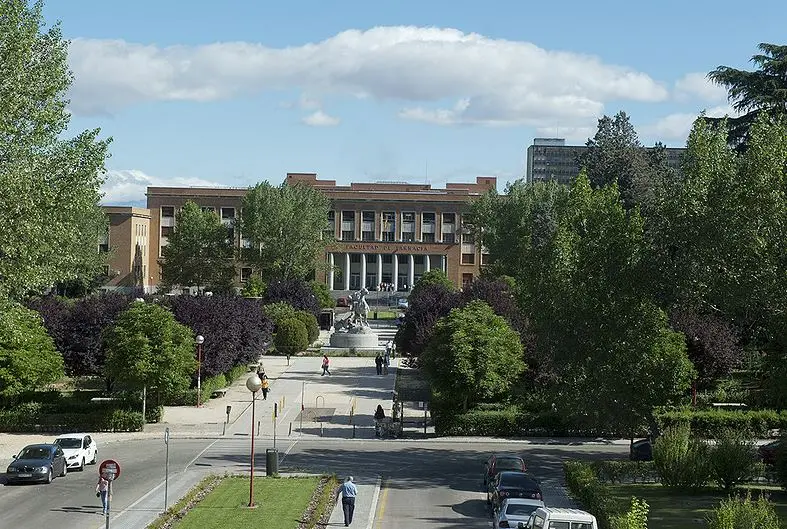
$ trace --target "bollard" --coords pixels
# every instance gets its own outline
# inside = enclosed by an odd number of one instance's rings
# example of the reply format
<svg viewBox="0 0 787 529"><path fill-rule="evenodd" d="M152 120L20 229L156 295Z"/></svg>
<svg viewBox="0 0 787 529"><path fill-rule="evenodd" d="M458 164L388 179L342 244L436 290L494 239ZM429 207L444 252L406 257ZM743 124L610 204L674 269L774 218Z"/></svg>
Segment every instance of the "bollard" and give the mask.
<svg viewBox="0 0 787 529"><path fill-rule="evenodd" d="M290 437L292 433L292 422L290 422L289 425L288 437Z"/></svg>
<svg viewBox="0 0 787 529"><path fill-rule="evenodd" d="M320 427L320 435L322 438L323 434L323 423L321 420Z"/></svg>
<svg viewBox="0 0 787 529"><path fill-rule="evenodd" d="M261 421L258 420L257 423L257 436L261 435L260 434L260 429Z"/></svg>
<svg viewBox="0 0 787 529"><path fill-rule="evenodd" d="M352 437L353 439L356 438L356 426L357 425L353 424L353 432Z"/></svg>

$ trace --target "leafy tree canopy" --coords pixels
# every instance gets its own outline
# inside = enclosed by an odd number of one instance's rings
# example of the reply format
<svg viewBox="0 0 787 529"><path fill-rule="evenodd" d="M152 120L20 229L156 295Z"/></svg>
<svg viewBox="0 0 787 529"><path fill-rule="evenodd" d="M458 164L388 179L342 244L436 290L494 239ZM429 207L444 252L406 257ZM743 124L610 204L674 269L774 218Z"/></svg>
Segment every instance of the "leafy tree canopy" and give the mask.
<svg viewBox="0 0 787 529"><path fill-rule="evenodd" d="M320 308L332 308L336 306L336 301L331 294L328 285L320 281L312 280L309 284L320 305Z"/></svg>
<svg viewBox="0 0 787 529"><path fill-rule="evenodd" d="M290 280L283 280L279 279L269 282L263 300L267 304L278 302L285 302L297 310L302 310L310 312L316 316L320 313L320 305L318 299L309 283L303 280L292 279Z"/></svg>
<svg viewBox="0 0 787 529"><path fill-rule="evenodd" d="M306 325L299 318L286 318L278 325L276 334L274 338L274 342L276 350L288 356L288 357L299 352L305 351L308 346L308 331Z"/></svg>
<svg viewBox="0 0 787 529"><path fill-rule="evenodd" d="M432 269L421 276L419 280L415 282L409 297L418 296L418 291L429 285L440 285L449 291L454 291L455 289L454 285L442 270L436 269Z"/></svg>
<svg viewBox="0 0 787 529"><path fill-rule="evenodd" d="M99 207L100 193L109 140L98 140L99 130L85 131L70 137L65 136L70 119L66 94L73 80L67 64L67 42L63 39L58 23L45 31L41 0L31 4L26 0L0 0L0 128L0 231L0 296L22 297L33 291L42 291L58 282L83 277L92 278L99 275L102 262L97 246L98 237L107 229L107 219Z"/></svg>

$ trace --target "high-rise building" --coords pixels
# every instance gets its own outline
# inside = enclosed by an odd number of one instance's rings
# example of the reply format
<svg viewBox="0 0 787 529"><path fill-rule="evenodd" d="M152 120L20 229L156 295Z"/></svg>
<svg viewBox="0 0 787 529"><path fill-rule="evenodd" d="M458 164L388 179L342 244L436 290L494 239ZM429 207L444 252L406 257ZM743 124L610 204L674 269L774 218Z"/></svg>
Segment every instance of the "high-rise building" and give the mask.
<svg viewBox="0 0 787 529"><path fill-rule="evenodd" d="M102 207L109 220L107 231L104 236L100 238L98 248L99 252L108 254L108 259L104 273L110 280L102 287L106 290L124 290L128 291L139 289L146 291L150 290L152 277L148 273L149 269L150 251L149 237L150 233L150 210L143 208L111 206Z"/></svg>
<svg viewBox="0 0 787 529"><path fill-rule="evenodd" d="M526 177L526 182L555 180L563 184L567 184L578 175L581 169L579 159L582 154L587 151L588 146L566 145L566 140L562 138L535 138L533 144L527 148ZM685 152L685 148L668 148L665 151L668 166L680 172L682 156Z"/></svg>

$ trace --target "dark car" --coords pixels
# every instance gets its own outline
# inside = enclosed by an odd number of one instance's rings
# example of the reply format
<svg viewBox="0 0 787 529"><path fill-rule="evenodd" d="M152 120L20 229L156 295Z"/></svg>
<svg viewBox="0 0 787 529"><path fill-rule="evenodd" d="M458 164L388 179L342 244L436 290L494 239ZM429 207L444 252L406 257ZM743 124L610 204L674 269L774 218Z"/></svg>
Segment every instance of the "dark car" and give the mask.
<svg viewBox="0 0 787 529"><path fill-rule="evenodd" d="M504 499L511 498L526 498L530 499L543 500L543 495L539 483L533 478L524 472L510 471L501 471L491 482L487 494L487 501L494 507L499 506Z"/></svg>
<svg viewBox="0 0 787 529"><path fill-rule="evenodd" d="M653 456L652 443L650 439L642 439L632 443L630 446L630 454L629 456L631 461L653 461Z"/></svg>
<svg viewBox="0 0 787 529"><path fill-rule="evenodd" d="M758 449L759 456L764 463L770 465L774 465L778 454L785 446L785 440L776 440L761 446Z"/></svg>
<svg viewBox="0 0 787 529"><path fill-rule="evenodd" d="M486 488L492 479L501 471L511 471L526 472L526 466L524 460L519 456L503 454L492 454L485 463L483 483Z"/></svg>
<svg viewBox="0 0 787 529"><path fill-rule="evenodd" d="M339 307L349 307L350 305L350 301L348 297L340 297L337 299L336 306Z"/></svg>
<svg viewBox="0 0 787 529"><path fill-rule="evenodd" d="M15 456L13 461L6 470L6 476L8 483L43 481L49 483L57 476L65 476L67 472L65 456L60 446L52 444L36 444L26 446Z"/></svg>

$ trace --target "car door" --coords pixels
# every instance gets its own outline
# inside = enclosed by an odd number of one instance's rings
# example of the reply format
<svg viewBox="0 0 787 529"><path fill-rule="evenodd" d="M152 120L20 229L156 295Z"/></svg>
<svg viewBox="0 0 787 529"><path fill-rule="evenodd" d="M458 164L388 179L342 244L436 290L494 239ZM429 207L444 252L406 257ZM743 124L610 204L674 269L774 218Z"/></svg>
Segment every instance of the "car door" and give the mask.
<svg viewBox="0 0 787 529"><path fill-rule="evenodd" d="M64 468L66 464L65 457L64 453L59 446L55 449L53 465L53 473L58 476L64 472Z"/></svg>
<svg viewBox="0 0 787 529"><path fill-rule="evenodd" d="M92 439L88 434L84 439L84 446L86 462L87 463L91 462L94 458L95 444Z"/></svg>

